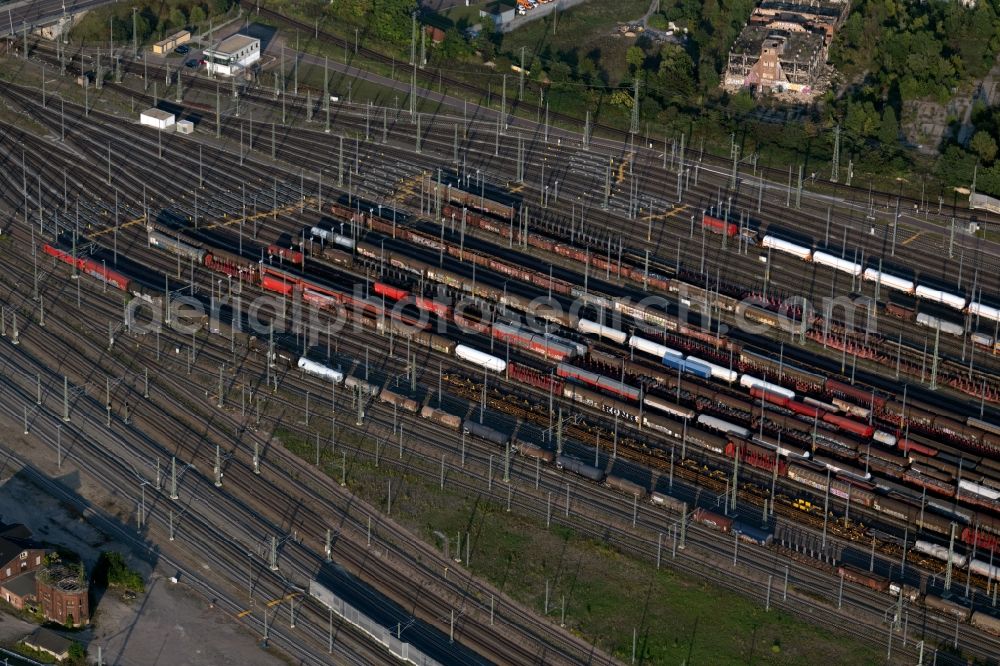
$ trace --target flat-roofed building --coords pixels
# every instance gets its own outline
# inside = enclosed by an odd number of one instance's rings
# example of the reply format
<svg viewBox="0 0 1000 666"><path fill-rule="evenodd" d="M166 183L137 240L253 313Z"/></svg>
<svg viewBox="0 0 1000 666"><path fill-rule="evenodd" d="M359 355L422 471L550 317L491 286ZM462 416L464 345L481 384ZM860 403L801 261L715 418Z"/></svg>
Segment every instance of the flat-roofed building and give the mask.
<svg viewBox="0 0 1000 666"><path fill-rule="evenodd" d="M203 50L203 55L208 73L224 76L235 76L246 71L252 64L260 60L260 39L240 34L236 34L227 38L214 47Z"/></svg>
<svg viewBox="0 0 1000 666"><path fill-rule="evenodd" d="M154 44L152 48L153 53L158 54L164 54L168 53L177 47L190 41L192 35L186 30L182 30Z"/></svg>

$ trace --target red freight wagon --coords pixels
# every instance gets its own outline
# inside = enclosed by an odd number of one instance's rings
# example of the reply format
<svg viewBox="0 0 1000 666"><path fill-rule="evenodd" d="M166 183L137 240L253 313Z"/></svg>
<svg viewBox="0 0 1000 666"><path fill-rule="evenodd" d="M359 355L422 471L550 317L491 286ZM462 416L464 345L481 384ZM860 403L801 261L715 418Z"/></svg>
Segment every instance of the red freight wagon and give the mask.
<svg viewBox="0 0 1000 666"><path fill-rule="evenodd" d="M283 260L298 265L302 265L303 261L303 254L302 252L272 244L268 246L267 250L269 255L273 256L277 256Z"/></svg>
<svg viewBox="0 0 1000 666"><path fill-rule="evenodd" d="M859 422L852 419L827 412L823 414L822 419L826 422L836 426L840 429L846 431L864 438L870 438L874 435L875 429L872 425Z"/></svg>
<svg viewBox="0 0 1000 666"><path fill-rule="evenodd" d="M295 283L282 280L268 275L264 275L262 281L262 287L266 290L276 292L290 297Z"/></svg>
<svg viewBox="0 0 1000 666"><path fill-rule="evenodd" d="M376 282L373 289L376 294L396 301L401 300L409 296L409 293L405 290L380 282Z"/></svg>
<svg viewBox="0 0 1000 666"><path fill-rule="evenodd" d="M122 274L107 268L93 260L88 259L81 262L81 267L84 272L113 286L126 292L131 281Z"/></svg>
<svg viewBox="0 0 1000 666"><path fill-rule="evenodd" d="M733 223L728 223L716 217L704 213L703 218L703 227L711 232L719 234L724 234L731 237L737 235L739 229L737 225Z"/></svg>

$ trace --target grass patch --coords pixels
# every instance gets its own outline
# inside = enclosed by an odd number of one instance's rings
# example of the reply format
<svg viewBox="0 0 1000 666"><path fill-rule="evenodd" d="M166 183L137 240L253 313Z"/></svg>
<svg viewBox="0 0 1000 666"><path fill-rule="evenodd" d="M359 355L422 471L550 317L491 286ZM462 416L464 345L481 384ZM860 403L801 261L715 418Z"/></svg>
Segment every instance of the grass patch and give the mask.
<svg viewBox="0 0 1000 666"><path fill-rule="evenodd" d="M440 533L449 537L449 554L464 561L468 546L470 570L521 602L559 622L564 620L566 627L622 659L631 659L633 629L637 637L637 656L646 663L799 664L818 659L831 663L870 664L881 663L874 649L817 628L788 614L768 611L747 600L700 580L621 555L613 546L581 537L572 526L554 525L547 530L542 522L505 511L502 500L439 488L434 470L425 470L424 476L398 472L395 443L381 445L381 466L348 454L348 487L376 507L386 508L387 480L392 482L392 517L440 548ZM287 449L313 463L316 444L288 430L278 429L274 433ZM341 453L321 447L321 467L339 481L342 467ZM338 442L358 443L371 452L375 445L357 436L338 435ZM663 549L669 565L669 549Z"/></svg>

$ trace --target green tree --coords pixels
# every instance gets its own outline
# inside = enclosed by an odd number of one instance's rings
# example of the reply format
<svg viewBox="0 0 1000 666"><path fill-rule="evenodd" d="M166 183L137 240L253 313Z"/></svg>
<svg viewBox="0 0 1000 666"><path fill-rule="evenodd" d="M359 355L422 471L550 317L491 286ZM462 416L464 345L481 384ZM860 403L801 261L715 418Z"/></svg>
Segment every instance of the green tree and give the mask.
<svg viewBox="0 0 1000 666"><path fill-rule="evenodd" d="M184 11L179 7L175 7L170 11L169 18L169 22L172 27L178 28L182 28L186 26L187 20Z"/></svg>
<svg viewBox="0 0 1000 666"><path fill-rule="evenodd" d="M73 641L68 649L69 659L76 663L84 663L86 656L86 651L84 647L80 642Z"/></svg>
<svg viewBox="0 0 1000 666"><path fill-rule="evenodd" d="M628 48L626 54L626 62L629 68L630 75L634 76L642 69L645 59L645 54L640 47L633 45Z"/></svg>
<svg viewBox="0 0 1000 666"><path fill-rule="evenodd" d="M694 76L694 65L689 55L681 46L674 44L664 44L661 48L659 55L659 63L657 69L647 75L645 90L649 93L643 97L656 97L662 105L693 106L695 102L697 88Z"/></svg>
<svg viewBox="0 0 1000 666"><path fill-rule="evenodd" d="M753 110L755 104L753 99L749 92L745 90L741 90L730 98L729 103L730 109L738 116L745 115Z"/></svg>
<svg viewBox="0 0 1000 666"><path fill-rule="evenodd" d="M973 152L977 154L982 162L986 164L991 164L996 157L998 148L997 143L991 135L984 131L978 131L972 138L969 145Z"/></svg>
<svg viewBox="0 0 1000 666"><path fill-rule="evenodd" d="M888 148L893 147L897 144L899 133L899 126L894 108L891 106L887 105L883 113L880 127L878 133L878 139L883 146Z"/></svg>
<svg viewBox="0 0 1000 666"><path fill-rule="evenodd" d="M195 5L191 10L190 15L190 19L191 23L195 25L199 25L207 20L206 14L203 8L199 5Z"/></svg>
<svg viewBox="0 0 1000 666"><path fill-rule="evenodd" d="M392 44L398 45L409 44L411 31L411 15L417 8L414 0L372 0L372 13L369 17L369 24L376 37Z"/></svg>
<svg viewBox="0 0 1000 666"><path fill-rule="evenodd" d="M218 16L227 12L232 5L232 0L209 0L209 14L213 16Z"/></svg>

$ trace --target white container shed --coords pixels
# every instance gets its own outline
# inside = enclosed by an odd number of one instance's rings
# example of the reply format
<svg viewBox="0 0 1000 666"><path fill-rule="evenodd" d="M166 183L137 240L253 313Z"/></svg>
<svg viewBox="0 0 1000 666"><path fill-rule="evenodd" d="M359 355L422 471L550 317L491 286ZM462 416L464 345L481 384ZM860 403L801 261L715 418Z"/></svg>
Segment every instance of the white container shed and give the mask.
<svg viewBox="0 0 1000 666"><path fill-rule="evenodd" d="M140 114L140 124L150 126L162 130L169 128L175 123L175 115L166 111L155 108L151 108L144 111Z"/></svg>

